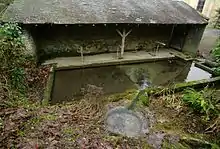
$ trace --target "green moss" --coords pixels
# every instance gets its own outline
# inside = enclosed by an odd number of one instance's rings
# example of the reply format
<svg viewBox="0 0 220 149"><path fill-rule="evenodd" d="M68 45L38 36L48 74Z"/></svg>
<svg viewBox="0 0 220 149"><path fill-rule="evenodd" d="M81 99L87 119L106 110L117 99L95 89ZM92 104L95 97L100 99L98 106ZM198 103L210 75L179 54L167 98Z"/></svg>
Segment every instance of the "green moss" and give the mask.
<svg viewBox="0 0 220 149"><path fill-rule="evenodd" d="M52 113L53 114L49 113L51 114L42 115L41 118L42 120L46 120L53 121L57 120L57 115Z"/></svg>
<svg viewBox="0 0 220 149"><path fill-rule="evenodd" d="M149 96L146 94L142 94L139 98L138 105L145 106L149 106Z"/></svg>
<svg viewBox="0 0 220 149"><path fill-rule="evenodd" d="M172 144L166 140L164 142L163 140L162 148L167 149L189 149L190 147L190 146L184 143L178 143Z"/></svg>
<svg viewBox="0 0 220 149"><path fill-rule="evenodd" d="M39 116L37 116L33 118L28 121L25 125L28 126L35 126L39 124L42 120L43 119Z"/></svg>
<svg viewBox="0 0 220 149"><path fill-rule="evenodd" d="M55 66L52 66L51 69L53 70L50 71L47 83L44 94L44 99L42 101L42 105L44 106L48 105L51 100L51 94L53 86L54 80L55 72L54 68L55 70Z"/></svg>
<svg viewBox="0 0 220 149"><path fill-rule="evenodd" d="M148 141L143 141L142 149L152 149L153 147L146 142Z"/></svg>
<svg viewBox="0 0 220 149"><path fill-rule="evenodd" d="M206 79L205 79L197 81L192 81L183 83L179 83L175 85L174 84L174 89L178 90L179 89L180 90L187 87L197 87L210 84L211 83L218 83L218 82L220 79L220 77L214 77L216 78Z"/></svg>
<svg viewBox="0 0 220 149"><path fill-rule="evenodd" d="M25 136L25 132L22 130L18 130L17 133L18 136L23 137Z"/></svg>
<svg viewBox="0 0 220 149"><path fill-rule="evenodd" d="M132 90L128 90L123 93L120 93L112 95L108 97L108 101L112 102L116 102L122 100L132 100L135 96L137 92L137 90L133 89Z"/></svg>
<svg viewBox="0 0 220 149"><path fill-rule="evenodd" d="M169 133L167 134L172 134L177 135L184 134L183 128L182 127L180 123L179 123L174 120L171 122L161 123L157 123L153 128L153 130L158 131L163 131Z"/></svg>
<svg viewBox="0 0 220 149"><path fill-rule="evenodd" d="M79 136L78 132L77 134L76 131L71 127L66 127L68 128L64 128L62 131L62 132L67 140L70 141L75 141Z"/></svg>
<svg viewBox="0 0 220 149"><path fill-rule="evenodd" d="M108 141L113 142L116 144L117 144L117 142L121 140L122 138L123 140L123 137L119 135L120 136L106 136L105 135L104 140Z"/></svg>
<svg viewBox="0 0 220 149"><path fill-rule="evenodd" d="M68 127L68 128L63 129L63 133L69 135L73 135L74 133L74 132L73 128Z"/></svg>

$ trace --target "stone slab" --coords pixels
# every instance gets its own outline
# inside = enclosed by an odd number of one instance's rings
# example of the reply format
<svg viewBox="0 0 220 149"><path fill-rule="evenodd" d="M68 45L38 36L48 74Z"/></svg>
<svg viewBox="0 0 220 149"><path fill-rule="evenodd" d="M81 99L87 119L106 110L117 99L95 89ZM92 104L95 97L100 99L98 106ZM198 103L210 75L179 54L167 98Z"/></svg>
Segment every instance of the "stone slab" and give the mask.
<svg viewBox="0 0 220 149"><path fill-rule="evenodd" d="M122 59L117 59L116 54L117 53L112 53L102 54L90 56L85 56L83 62L81 57L64 57L48 60L42 65L53 64L57 64L56 68L57 70L66 69L72 69L90 67L94 67L105 66L116 65L125 64L138 63L149 62L163 60L169 59L173 59L175 58L175 54L174 56L169 49L162 49L156 53L154 52L147 52L143 51L135 52L125 52L124 54L124 58Z"/></svg>

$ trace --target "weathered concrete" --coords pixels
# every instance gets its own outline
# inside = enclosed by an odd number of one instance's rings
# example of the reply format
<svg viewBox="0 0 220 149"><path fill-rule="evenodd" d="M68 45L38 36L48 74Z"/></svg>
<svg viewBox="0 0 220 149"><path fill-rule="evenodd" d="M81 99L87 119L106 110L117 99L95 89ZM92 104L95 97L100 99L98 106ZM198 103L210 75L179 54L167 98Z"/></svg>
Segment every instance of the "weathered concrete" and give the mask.
<svg viewBox="0 0 220 149"><path fill-rule="evenodd" d="M49 75L47 81L46 87L44 93L44 97L42 101L41 102L42 105L46 105L50 103L52 95L52 91L54 83L55 72L54 70L55 66L52 66L50 70Z"/></svg>
<svg viewBox="0 0 220 149"><path fill-rule="evenodd" d="M34 40L30 33L26 30L21 31L23 32L23 35L22 35L25 46L25 50L26 48L25 53L26 55L35 56L36 56L36 50L37 52L36 47L36 45Z"/></svg>
<svg viewBox="0 0 220 149"><path fill-rule="evenodd" d="M195 63L195 67L196 65L197 67L202 69L210 73L211 74L215 74L214 71L214 69L209 67L205 65L203 64L205 63Z"/></svg>
<svg viewBox="0 0 220 149"><path fill-rule="evenodd" d="M157 42L161 42L167 44L169 40L172 28L172 25L135 25L129 25L123 24L117 25L106 25L108 26L100 25L93 26L91 25L85 25L81 26L75 25L67 25L69 26L61 25L40 25L36 27L35 26L27 25L24 26L32 35L37 48L36 49L36 53L40 60L46 60L50 58L69 56L80 56L80 51L82 50L84 55L91 55L105 53L115 52L120 49L122 41L121 36L117 32L117 30L121 31L125 29L127 33L130 30L132 30L130 34L126 37L125 41L124 50L127 51L139 51L141 50L146 51L150 51L155 50L158 44ZM35 47L31 48L34 49Z"/></svg>
<svg viewBox="0 0 220 149"><path fill-rule="evenodd" d="M220 30L217 29L207 28L204 33L202 39L198 48L199 52L199 55L207 59L208 59L212 60L212 56L211 53L212 49L216 46L216 42L220 37Z"/></svg>
<svg viewBox="0 0 220 149"><path fill-rule="evenodd" d="M170 59L174 59L176 57L172 54L170 54L170 50L168 49L162 49L156 53L154 52L147 52L143 51L135 52L125 52L124 58L122 59L117 59L116 54L117 53L102 54L90 56L85 56L83 62L81 57L70 57L56 58L51 60L47 60L44 64L44 65L49 64L57 64L57 68L55 69L69 69L78 68L104 66L121 64L138 63L142 62L146 62L162 60ZM155 56L153 55L156 54Z"/></svg>
<svg viewBox="0 0 220 149"><path fill-rule="evenodd" d="M128 90L139 88L144 84L147 88L162 86L169 86L171 85L174 89L173 84L188 81L205 79L205 80L210 78L211 74L193 66L191 61L171 60L167 60L163 61L160 61L148 63L141 63L129 65L124 65L103 67L91 68L77 69L59 70L55 70L55 77L52 96L52 103L58 103L80 98L82 98L86 95L82 91L87 89L90 84L102 89L104 95L124 92ZM198 82L197 81L189 82L188 86ZM188 83L183 83L178 86L183 86ZM206 85L204 82L204 86ZM88 95L92 98L92 96Z"/></svg>
<svg viewBox="0 0 220 149"><path fill-rule="evenodd" d="M127 31L132 30L130 34L125 39L124 51L152 51L156 50L159 42L164 43L168 47L176 48L180 51L187 52L193 55L195 55L200 40L202 35L204 26L198 25L178 25L174 27L174 25L135 25L121 24L117 25L117 26L113 24L105 26L100 24L95 26L87 25L80 26L76 25L53 25L46 24L37 26L29 25L24 25L24 27L29 33L26 39L31 39L27 43L33 46L28 49L36 50L35 52L40 62L53 58L60 57L69 57L80 56L82 50L84 55L91 55L105 53L109 53L119 51L121 46L122 42L121 36L117 33L117 29L121 31L125 29Z"/></svg>
<svg viewBox="0 0 220 149"><path fill-rule="evenodd" d="M203 35L204 31L206 27L206 25L198 25L196 26L192 26L188 32L187 37L186 35L185 43L182 50L183 52L191 54L192 56L196 56L198 53L198 48Z"/></svg>

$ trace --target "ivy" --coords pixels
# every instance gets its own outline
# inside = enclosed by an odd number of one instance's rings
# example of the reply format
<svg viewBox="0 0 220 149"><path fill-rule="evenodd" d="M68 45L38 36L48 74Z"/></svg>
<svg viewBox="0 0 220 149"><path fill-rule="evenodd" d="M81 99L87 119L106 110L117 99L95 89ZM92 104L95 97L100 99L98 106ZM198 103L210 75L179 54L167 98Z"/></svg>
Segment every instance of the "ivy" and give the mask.
<svg viewBox="0 0 220 149"><path fill-rule="evenodd" d="M24 50L25 50L24 44L23 42L22 33L21 29L18 24L5 23L5 24L0 25L0 64L0 96L1 94L3 100L14 100L19 95L23 97L24 97L26 89L25 74L24 68L23 68L25 60Z"/></svg>

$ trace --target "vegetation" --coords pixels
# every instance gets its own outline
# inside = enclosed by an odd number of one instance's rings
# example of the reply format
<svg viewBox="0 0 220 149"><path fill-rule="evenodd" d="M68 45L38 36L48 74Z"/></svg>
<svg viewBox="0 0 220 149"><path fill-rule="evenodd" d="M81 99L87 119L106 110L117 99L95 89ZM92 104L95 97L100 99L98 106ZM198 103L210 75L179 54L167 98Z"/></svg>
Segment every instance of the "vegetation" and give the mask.
<svg viewBox="0 0 220 149"><path fill-rule="evenodd" d="M197 91L194 89L190 88L185 90L182 99L182 101L191 107L193 110L202 114L205 116L205 120L210 120L210 116L215 117L219 115L220 113L220 99L216 98L215 99L214 90L210 89L206 87L206 88L203 89L205 90Z"/></svg>
<svg viewBox="0 0 220 149"><path fill-rule="evenodd" d="M216 20L215 18L215 23L214 27L219 29L220 27L220 9L217 10Z"/></svg>
<svg viewBox="0 0 220 149"><path fill-rule="evenodd" d="M2 99L2 100L6 101L10 100L17 100L17 98L21 98L21 96L24 96L26 91L25 72L23 67L22 66L24 63L24 58L25 60L24 54L24 50L25 50L21 34L22 34L21 29L17 24L11 24L7 23L5 24L0 26L0 59L1 63L0 68L0 88Z"/></svg>
<svg viewBox="0 0 220 149"><path fill-rule="evenodd" d="M0 26L0 63L1 61L0 68L0 107L15 107L20 105L25 106L30 106L28 96L32 96L32 100L38 97L32 95L37 93L33 89L42 88L39 91L43 89L47 77L47 73L49 68L45 67L38 69L35 63L34 58L27 55L25 55L25 47L23 41L22 35L22 31L18 24L6 23Z"/></svg>
<svg viewBox="0 0 220 149"><path fill-rule="evenodd" d="M180 140L184 140L189 148L192 142L202 143L209 146L211 144L206 142L206 138L194 137L190 136L185 139L181 136L188 134L194 134L201 133L205 135L211 134L218 135L220 131L220 101L215 91L207 87L203 90L199 91L189 88L180 93L175 93L172 91L163 88L162 91L156 89L152 90L146 90L146 93L139 97L137 105L141 112L148 117L150 128L149 139L147 143L146 138L142 139L128 138L120 136L115 136L108 133L103 128L104 122L103 118L107 112L105 107L112 108L115 106L124 106L134 98L137 92L133 90L124 93L109 97L104 96L102 88L90 84L86 89L82 91L85 95L82 100L72 102L72 103L53 106L40 107L33 110L36 104L29 102L36 95L29 96L30 93L35 93L41 88L43 90L47 76L48 69L36 69L33 59L25 55L25 48L23 42L21 28L16 24L8 24L0 25L0 97L1 101L0 118L0 130L3 137L0 140L0 148L26 147L29 148L78 148L96 148L100 147L107 148L121 148L125 146L128 148L149 148L159 142L157 136L161 131L161 142L165 147L170 146L173 148L184 147ZM156 129L150 129L155 125L160 126L160 132ZM220 63L220 55L216 54L216 60ZM200 119L204 122L205 129L201 126ZM193 112L189 118L189 107ZM171 142L177 143L173 147ZM32 106L32 109L27 109L28 106ZM170 132L180 133L174 135ZM166 101L166 107L162 104ZM181 131L176 130L177 126ZM168 140L163 142L164 138Z"/></svg>
<svg viewBox="0 0 220 149"><path fill-rule="evenodd" d="M216 62L219 63L220 63L220 39L219 39L216 44L216 46L212 51L212 53L214 57ZM214 72L216 75L220 75L220 67L216 67L215 69L214 67Z"/></svg>
<svg viewBox="0 0 220 149"><path fill-rule="evenodd" d="M214 57L217 63L218 62L219 64L220 60L220 38L217 42L216 46L213 50L212 52Z"/></svg>

